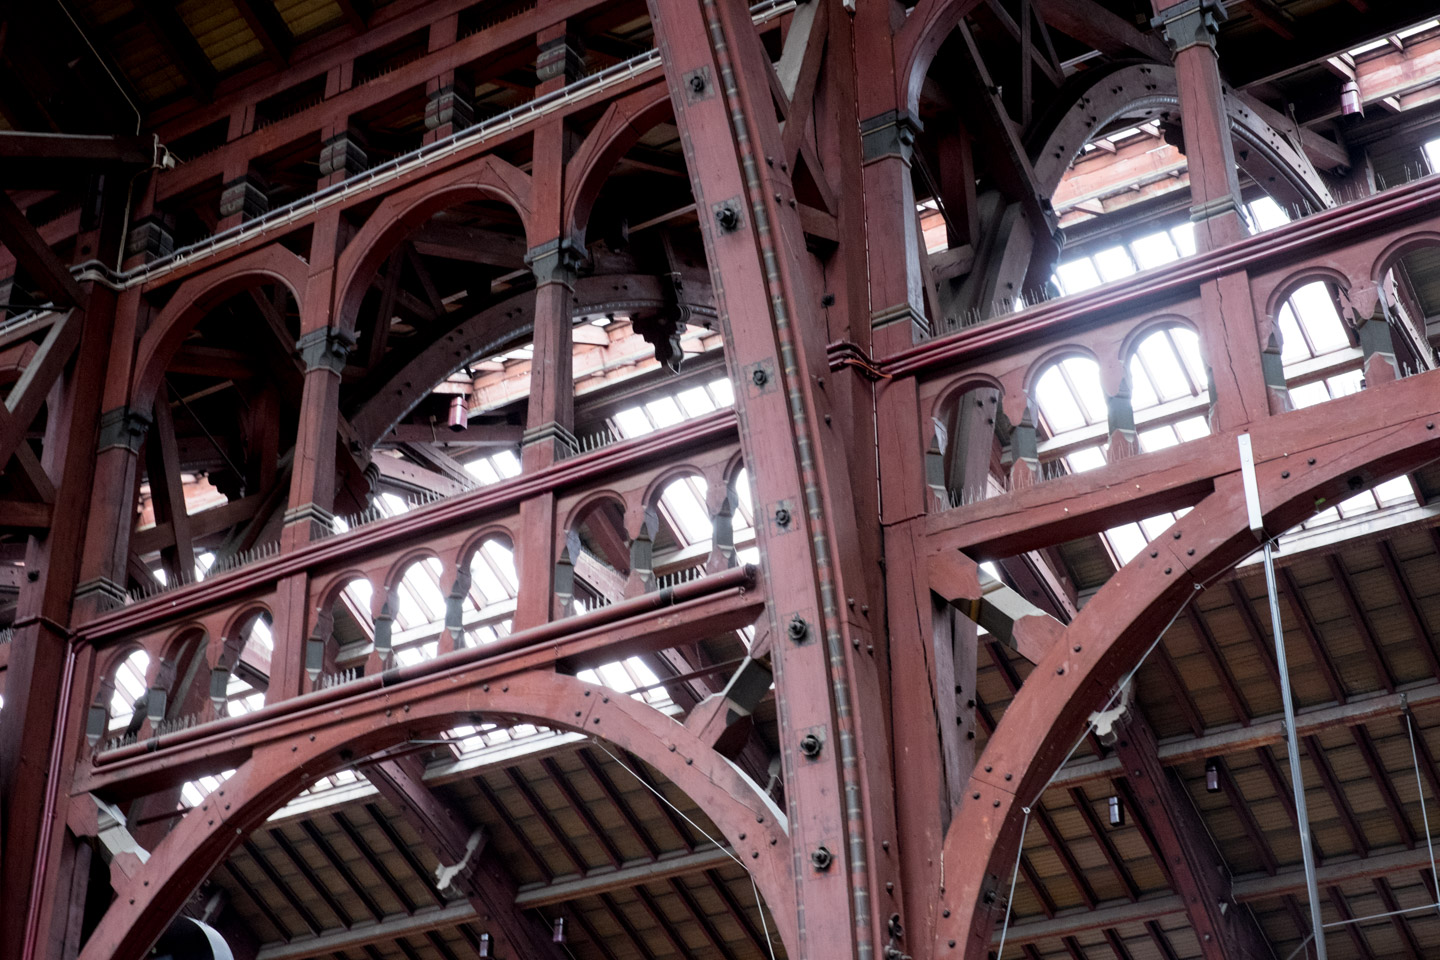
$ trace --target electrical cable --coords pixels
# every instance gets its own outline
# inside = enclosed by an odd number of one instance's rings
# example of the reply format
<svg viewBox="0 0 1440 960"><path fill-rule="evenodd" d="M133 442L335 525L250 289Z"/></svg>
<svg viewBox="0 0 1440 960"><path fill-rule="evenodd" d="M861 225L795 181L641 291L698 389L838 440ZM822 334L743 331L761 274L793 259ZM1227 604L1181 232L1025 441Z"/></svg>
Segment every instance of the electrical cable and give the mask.
<svg viewBox="0 0 1440 960"><path fill-rule="evenodd" d="M727 847L718 841L675 805L657 789L621 760L600 740L591 737L592 742L618 765L699 833L733 860L744 870L751 883L771 960L777 960L763 905L756 883L747 866Z"/></svg>

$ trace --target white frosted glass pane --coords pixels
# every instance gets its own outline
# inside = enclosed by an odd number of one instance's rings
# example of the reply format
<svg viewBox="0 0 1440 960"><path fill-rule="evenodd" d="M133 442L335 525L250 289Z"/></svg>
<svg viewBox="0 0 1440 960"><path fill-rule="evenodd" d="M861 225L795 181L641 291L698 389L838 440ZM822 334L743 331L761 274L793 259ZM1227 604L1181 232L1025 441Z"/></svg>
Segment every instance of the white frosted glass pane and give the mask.
<svg viewBox="0 0 1440 960"><path fill-rule="evenodd" d="M659 427L667 427L682 422L685 418L673 398L664 397L659 399L651 401L646 404L646 409Z"/></svg>
<svg viewBox="0 0 1440 960"><path fill-rule="evenodd" d="M622 437L628 438L650 433L654 429L649 420L639 408L628 408L618 412L613 419Z"/></svg>
<svg viewBox="0 0 1440 960"><path fill-rule="evenodd" d="M1210 435L1206 418L1197 416L1178 422L1175 426L1177 433L1182 441L1186 442Z"/></svg>
<svg viewBox="0 0 1440 960"><path fill-rule="evenodd" d="M1291 302L1313 345L1318 356L1348 347L1349 341L1328 289L1324 283L1318 282L1304 285L1292 295Z"/></svg>
<svg viewBox="0 0 1440 960"><path fill-rule="evenodd" d="M1314 382L1291 388L1289 394L1292 405L1298 409L1325 402L1331 398L1324 382Z"/></svg>
<svg viewBox="0 0 1440 960"><path fill-rule="evenodd" d="M1139 360L1138 356L1132 356L1129 365L1129 374L1131 382L1132 393L1131 400L1133 409L1137 411L1144 410L1159 404L1160 400L1149 375Z"/></svg>
<svg viewBox="0 0 1440 960"><path fill-rule="evenodd" d="M1087 358L1073 357L1060 362L1071 382L1086 413L1088 423L1092 424L1104 422L1109 418L1105 395L1101 382L1098 364Z"/></svg>
<svg viewBox="0 0 1440 960"><path fill-rule="evenodd" d="M686 415L690 417L697 417L714 410L715 406L704 387L697 387L678 393L677 398Z"/></svg>
<svg viewBox="0 0 1440 960"><path fill-rule="evenodd" d="M1289 217L1285 212L1272 198L1263 197L1248 205L1256 231L1257 232L1271 229L1289 222Z"/></svg>
<svg viewBox="0 0 1440 960"><path fill-rule="evenodd" d="M1412 486L1407 478L1402 476L1377 485L1374 489L1375 495L1382 505L1388 506L1400 503L1414 502L1415 498Z"/></svg>
<svg viewBox="0 0 1440 960"><path fill-rule="evenodd" d="M1277 318L1282 344L1282 363L1289 364L1308 359L1311 354L1301 332L1293 310L1288 302L1280 310Z"/></svg>
<svg viewBox="0 0 1440 960"><path fill-rule="evenodd" d="M724 406L732 406L734 402L733 388L729 380L725 378L721 378L710 383L708 387L717 404Z"/></svg>
<svg viewBox="0 0 1440 960"><path fill-rule="evenodd" d="M1056 270L1056 276L1064 294L1073 294L1099 286L1102 281L1092 261L1087 257L1059 264Z"/></svg>
<svg viewBox="0 0 1440 960"><path fill-rule="evenodd" d="M1183 258L1195 255L1197 249L1194 238L1194 224L1187 222L1171 229L1170 233Z"/></svg>
<svg viewBox="0 0 1440 960"><path fill-rule="evenodd" d="M1136 269L1127 249L1121 245L1096 253L1093 258L1096 266L1102 278L1108 283L1134 274Z"/></svg>
<svg viewBox="0 0 1440 960"><path fill-rule="evenodd" d="M1065 459L1071 471L1077 473L1097 468L1104 465L1106 461L1101 448L1093 447L1079 450L1071 453Z"/></svg>
<svg viewBox="0 0 1440 960"><path fill-rule="evenodd" d="M1163 331L1149 336L1139 345L1138 352L1154 377L1156 389L1163 400L1168 402L1191 394L1190 385L1180 359L1170 345L1170 341Z"/></svg>
<svg viewBox="0 0 1440 960"><path fill-rule="evenodd" d="M1168 232L1162 231L1136 240L1131 243L1131 250L1141 269L1147 269L1178 260L1179 254Z"/></svg>
<svg viewBox="0 0 1440 960"><path fill-rule="evenodd" d="M1176 445L1180 442L1173 429L1169 426L1163 426L1152 430L1142 431L1138 434L1138 440L1142 452L1149 452L1168 448Z"/></svg>
<svg viewBox="0 0 1440 960"><path fill-rule="evenodd" d="M1106 535L1113 549L1122 563L1127 563L1142 551L1148 542L1137 524L1132 523L1108 530Z"/></svg>
<svg viewBox="0 0 1440 960"><path fill-rule="evenodd" d="M1069 431L1087 425L1084 412L1066 383L1057 365L1047 370L1038 380L1035 393L1037 404L1053 432L1058 433Z"/></svg>

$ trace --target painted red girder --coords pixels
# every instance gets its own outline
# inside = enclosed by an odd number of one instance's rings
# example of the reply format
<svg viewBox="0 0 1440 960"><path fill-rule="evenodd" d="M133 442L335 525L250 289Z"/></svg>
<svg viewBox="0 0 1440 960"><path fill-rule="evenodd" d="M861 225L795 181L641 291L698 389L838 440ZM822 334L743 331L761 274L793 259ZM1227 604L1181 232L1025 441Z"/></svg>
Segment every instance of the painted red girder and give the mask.
<svg viewBox="0 0 1440 960"><path fill-rule="evenodd" d="M951 881L940 900L952 914L938 926L936 957L980 958L988 947L995 912L985 904L985 888L1009 872L1018 835L1018 808L1034 800L1084 729L1090 712L1103 706L1114 686L1201 585L1226 570L1257 547L1256 536L1249 532L1236 454L1216 462L1213 491L1101 589L1040 662L1006 712L981 757L947 835L945 855ZM1318 499L1327 503L1440 457L1440 373L1427 373L1352 396L1346 401L1272 417L1252 425L1262 512L1268 529L1286 530L1315 511Z"/></svg>
<svg viewBox="0 0 1440 960"><path fill-rule="evenodd" d="M751 868L763 895L771 903L789 902L789 842L782 817L754 785L678 725L648 705L572 678L540 670L486 682L397 685L322 711L330 721L317 727L315 714L304 712L262 726L271 732L225 784L189 812L154 850L149 861L117 890L118 897L82 951L82 960L140 958L193 888L251 830L316 777L349 764L351 756L373 754L464 721L478 711L525 718L556 728L582 731L637 753L701 805ZM794 936L793 917L776 917L786 937Z"/></svg>
<svg viewBox="0 0 1440 960"><path fill-rule="evenodd" d="M231 766L296 734L338 710L347 719L361 713L375 717L391 716L397 704L420 702L440 691L481 690L510 676L563 663L593 664L675 644L685 638L737 629L752 622L765 605L765 593L755 585L750 568L736 569L618 603L591 613L521 631L487 645L462 649L410 667L403 667L270 705L252 713L223 719L96 755L90 768L79 770L71 792L117 797L134 796Z"/></svg>

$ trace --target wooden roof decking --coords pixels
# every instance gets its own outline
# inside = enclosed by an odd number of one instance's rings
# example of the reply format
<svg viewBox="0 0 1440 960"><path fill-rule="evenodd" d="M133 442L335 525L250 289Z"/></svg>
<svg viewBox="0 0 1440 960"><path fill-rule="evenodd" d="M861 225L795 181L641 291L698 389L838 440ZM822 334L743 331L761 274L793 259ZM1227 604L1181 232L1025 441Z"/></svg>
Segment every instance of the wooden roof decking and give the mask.
<svg viewBox="0 0 1440 960"><path fill-rule="evenodd" d="M1410 526L1387 539L1344 542L1328 550L1280 557L1282 616L1299 719L1307 800L1321 870L1326 922L1435 903L1426 857L1425 816L1440 829L1440 714L1429 699L1440 686L1433 662L1440 628L1440 533L1432 526ZM1156 927L1136 921L1076 932L1069 943L1051 936L1029 944L1025 925L1055 917L1080 916L1134 902L1167 904L1173 895L1146 835L1145 821L1112 761L1106 776L1083 775L1104 748L1091 736L1034 807L1016 887L1007 956L1181 958L1201 956L1178 904L1161 911ZM1274 722L1280 711L1263 582L1254 566L1210 586L1180 615L1135 678L1135 701L1161 741L1162 756L1186 749L1188 741ZM1297 948L1308 929L1303 887L1293 889L1302 868L1284 742L1275 740L1169 764L1172 774L1183 784L1233 877L1244 906L1254 911L1280 958ZM1329 932L1330 956L1339 958L1425 957L1440 951L1440 910L1366 921L1355 936L1341 927ZM1412 713L1426 809L1422 812L1405 716L1394 710L1351 726L1339 719L1312 731L1306 717L1407 689L1421 702ZM979 706L996 722L1031 664L989 644L978 676ZM1325 867L1342 874L1371 872L1360 861L1397 856L1410 865L1364 876L1324 883ZM1290 877L1291 892L1271 895L1256 881ZM1112 827L1108 817L1110 796L1120 796L1125 822ZM1218 767L1220 791L1206 790L1209 761Z"/></svg>

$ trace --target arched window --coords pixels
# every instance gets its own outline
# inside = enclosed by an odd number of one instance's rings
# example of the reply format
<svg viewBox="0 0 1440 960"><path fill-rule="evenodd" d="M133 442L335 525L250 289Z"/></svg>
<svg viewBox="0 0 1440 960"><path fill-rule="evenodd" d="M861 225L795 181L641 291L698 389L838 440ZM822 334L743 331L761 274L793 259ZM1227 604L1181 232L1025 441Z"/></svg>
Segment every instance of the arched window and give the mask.
<svg viewBox="0 0 1440 960"><path fill-rule="evenodd" d="M1209 431L1205 413L1209 404L1208 381L1200 351L1198 336L1188 328L1173 326L1155 331L1142 339L1129 359L1128 366L1132 405L1136 420L1138 444L1142 453L1160 449L1208 435Z"/></svg>

